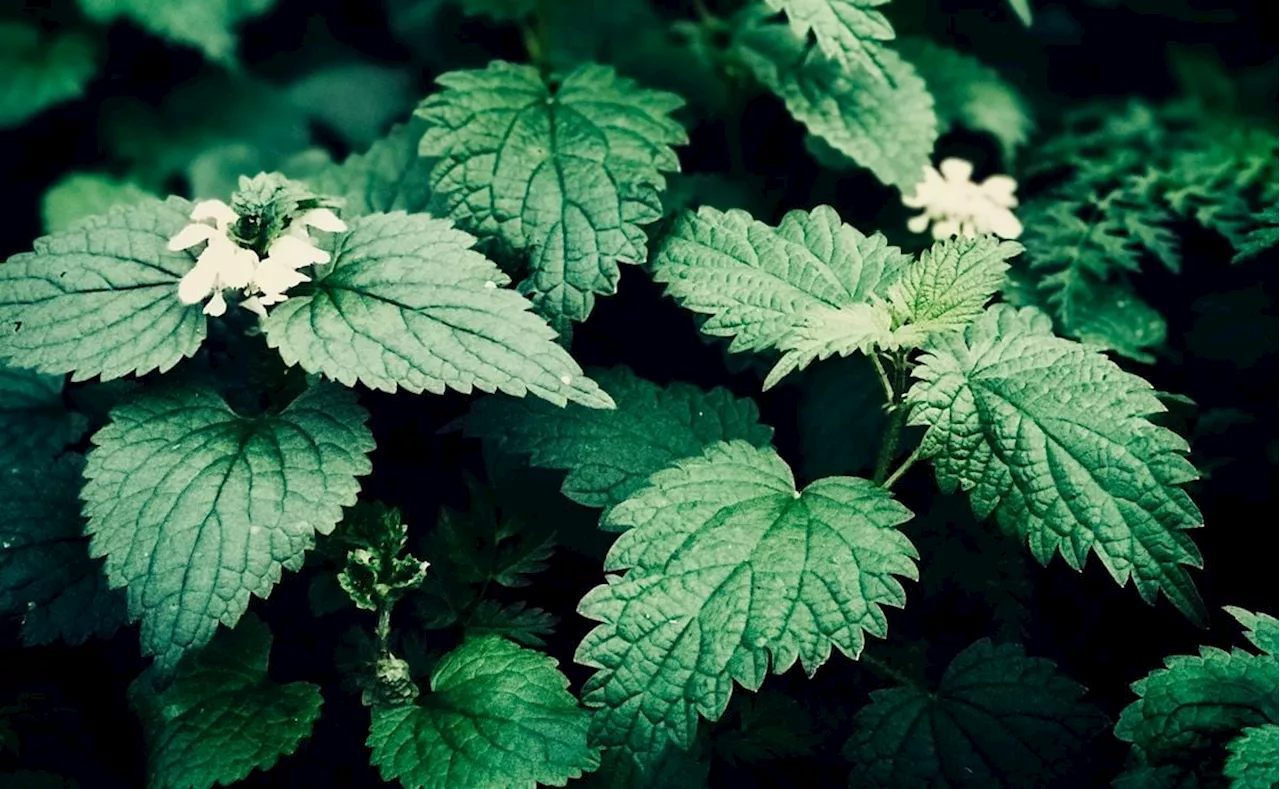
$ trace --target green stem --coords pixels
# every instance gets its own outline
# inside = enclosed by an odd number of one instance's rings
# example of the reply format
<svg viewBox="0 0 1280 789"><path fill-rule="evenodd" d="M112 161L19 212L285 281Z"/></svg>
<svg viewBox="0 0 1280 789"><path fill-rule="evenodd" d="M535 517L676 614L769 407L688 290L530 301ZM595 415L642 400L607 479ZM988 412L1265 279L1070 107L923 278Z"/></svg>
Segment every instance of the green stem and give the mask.
<svg viewBox="0 0 1280 789"><path fill-rule="evenodd" d="M908 411L901 402L893 402L889 423L886 426L880 446L872 481L878 485L884 485L889 474L889 467L897 450L901 434L906 422Z"/></svg>
<svg viewBox="0 0 1280 789"><path fill-rule="evenodd" d="M885 479L881 486L887 489L892 488L919 458L921 453L922 445L918 445L898 468Z"/></svg>
<svg viewBox="0 0 1280 789"><path fill-rule="evenodd" d="M887 404L893 404L895 397L894 390L887 373L878 355L873 353L870 356L885 394Z"/></svg>
<svg viewBox="0 0 1280 789"><path fill-rule="evenodd" d="M385 660L391 656L389 645L391 630L391 615L393 603L385 600L379 608L375 635L379 657Z"/></svg>

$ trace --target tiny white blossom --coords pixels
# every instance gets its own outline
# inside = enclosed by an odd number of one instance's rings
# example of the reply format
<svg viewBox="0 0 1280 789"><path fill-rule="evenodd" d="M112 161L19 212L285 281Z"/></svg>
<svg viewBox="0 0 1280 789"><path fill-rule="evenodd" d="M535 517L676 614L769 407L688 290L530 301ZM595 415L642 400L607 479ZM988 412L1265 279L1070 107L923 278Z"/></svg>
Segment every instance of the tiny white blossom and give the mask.
<svg viewBox="0 0 1280 789"><path fill-rule="evenodd" d="M973 169L972 163L956 158L948 158L936 169L927 165L924 169L924 179L917 185L913 194L903 196L902 201L905 206L924 209L923 213L908 220L908 228L913 232L924 232L931 225L934 239L948 238L961 233L970 238L980 233L992 233L1002 238L1015 239L1022 233L1022 226L1012 210L1018 203L1015 196L1016 180L1006 175L992 175L979 184L971 180Z"/></svg>
<svg viewBox="0 0 1280 789"><path fill-rule="evenodd" d="M224 315L227 304L221 292L225 289L242 289L248 287L253 279L258 263L257 255L251 250L240 247L227 235L228 228L238 219L238 215L221 201L211 200L196 204L190 216L195 222L186 226L170 239L167 247L174 252L205 243L206 247L197 258L196 263L180 280L178 288L179 300L185 304L195 304L208 299L202 312L215 317ZM206 223L209 218L215 222L214 227Z"/></svg>

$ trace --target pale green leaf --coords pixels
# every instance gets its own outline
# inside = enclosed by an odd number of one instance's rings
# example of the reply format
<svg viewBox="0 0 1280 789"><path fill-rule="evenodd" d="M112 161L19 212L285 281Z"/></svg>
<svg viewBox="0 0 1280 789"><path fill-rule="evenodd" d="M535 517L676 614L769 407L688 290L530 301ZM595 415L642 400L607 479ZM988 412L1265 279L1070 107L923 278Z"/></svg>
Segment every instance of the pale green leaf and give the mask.
<svg viewBox="0 0 1280 789"><path fill-rule="evenodd" d="M611 548L605 565L609 582L589 592L578 608L583 616L602 623L587 635L576 652L575 661L599 670L584 684L583 701L595 711L592 729L595 743L628 748L642 766L652 763L670 743L685 749L692 743L699 716L715 721L723 714L735 682L754 692L771 669L781 675L798 660L810 675L829 658L832 646L854 659L862 652L866 634L883 637L888 627L884 606L903 606L906 596L898 577L916 578L916 551L896 527L911 516L887 491L861 478L831 477L797 491L791 471L773 450L735 441L714 444L697 458L680 461L650 478L649 484L608 513L608 526L626 530Z"/></svg>
<svg viewBox="0 0 1280 789"><path fill-rule="evenodd" d="M1225 610L1245 628L1245 636L1252 644L1264 653L1273 657L1280 655L1280 625L1275 617L1262 613L1257 613L1233 606L1226 606Z"/></svg>
<svg viewBox="0 0 1280 789"><path fill-rule="evenodd" d="M1027 142L1034 128L1027 103L1018 90L1002 78L999 73L972 56L937 44L925 38L913 37L902 39L895 44L895 49L916 68L934 99L940 134L945 134L956 126L989 134L999 142L1006 165L1011 165L1019 148Z"/></svg>
<svg viewBox="0 0 1280 789"><path fill-rule="evenodd" d="M96 71L96 53L91 41L77 32L45 34L34 24L23 22L1 22L0 27L0 74L4 75L0 88L0 128L16 126L50 107L81 96Z"/></svg>
<svg viewBox="0 0 1280 789"><path fill-rule="evenodd" d="M317 276L311 290L274 307L264 325L268 344L278 349L285 362L353 386L357 381L378 390L443 393L448 387L465 393L501 391L517 398L532 394L562 406L569 400L595 408L612 408L612 402L554 340L554 331L530 311L528 300L504 286L510 279L495 265L471 248L476 239L445 221L422 214L394 213L359 217L337 241L332 270Z"/></svg>
<svg viewBox="0 0 1280 789"><path fill-rule="evenodd" d="M83 172L74 172L61 179L46 191L42 199L42 216L46 233L57 233L67 230L78 220L97 214L106 214L113 206L138 204L154 196L130 181L120 180L103 174Z"/></svg>
<svg viewBox="0 0 1280 789"><path fill-rule="evenodd" d="M1229 753L1222 772L1231 782L1231 789L1271 789L1280 783L1280 726L1272 723L1247 728L1227 745Z"/></svg>
<svg viewBox="0 0 1280 789"><path fill-rule="evenodd" d="M679 382L664 388L636 376L628 368L619 367L597 373L595 379L617 404L616 410L597 410L578 407L555 408L537 401L490 398L477 401L461 424L468 435L494 441L501 452L529 456L532 465L568 470L561 492L576 503L608 510L644 485L648 477L677 460L700 454L707 445L724 440L743 439L757 446L769 446L773 430L759 423L758 409L750 399L738 399L725 389L702 390Z"/></svg>
<svg viewBox="0 0 1280 789"><path fill-rule="evenodd" d="M147 748L148 785L153 789L203 789L236 783L256 770L269 770L281 757L295 752L301 742L310 736L323 702L319 687L307 682L276 683L267 676L272 636L266 625L250 614L233 629L220 631L207 647L181 661L171 683L161 681L153 669L143 673L130 686L129 697L142 722Z"/></svg>
<svg viewBox="0 0 1280 789"><path fill-rule="evenodd" d="M1009 4L1020 20L1025 26L1030 27L1033 22L1033 15L1030 0L1009 0Z"/></svg>
<svg viewBox="0 0 1280 789"><path fill-rule="evenodd" d="M939 241L922 253L918 261L907 267L899 278L888 287L887 296L896 328L908 325L913 336L921 340L935 333L963 328L981 315L986 304L999 290L1004 281L1009 259L1021 253L1024 247L1014 242L1002 241L991 235L982 235L971 239L960 236ZM901 343L914 346L915 341Z"/></svg>
<svg viewBox="0 0 1280 789"><path fill-rule="evenodd" d="M79 5L87 17L101 24L124 18L169 41L198 48L210 59L227 64L235 63L237 42L233 31L238 25L264 13L275 4L275 0L79 0Z"/></svg>
<svg viewBox="0 0 1280 789"><path fill-rule="evenodd" d="M87 426L87 421L83 415L68 410L63 398L63 379L59 376L52 376L18 368L0 368L0 463L15 461L29 463L51 457L81 438Z"/></svg>
<svg viewBox="0 0 1280 789"><path fill-rule="evenodd" d="M980 519L993 514L1002 527L1028 541L1035 558L1045 564L1059 551L1073 569L1080 569L1092 550L1118 584L1132 579L1143 599L1153 603L1159 591L1189 618L1201 623L1207 615L1185 566L1200 567L1201 558L1187 531L1204 523L1200 513L1181 486L1198 476L1186 458L1187 443L1146 418L1165 410L1149 383L1120 369L1102 354L1052 335L1049 317L1035 310L995 305L964 332L934 335L913 374L919 381L909 390L910 424L928 426L921 445L923 456L932 459L943 491L966 490Z"/></svg>
<svg viewBox="0 0 1280 789"><path fill-rule="evenodd" d="M426 123L415 117L407 123L394 126L386 137L375 142L364 153L351 155L340 164L330 164L311 177L303 179L316 193L335 196L344 200L342 215L348 219L378 212L387 213L398 210L414 213L425 212L430 201L429 173L433 162L418 156L419 141L426 128Z"/></svg>
<svg viewBox="0 0 1280 789"><path fill-rule="evenodd" d="M682 127L668 115L684 103L674 94L644 89L605 66L583 65L549 86L534 67L494 61L487 69L451 72L438 79L444 90L426 98L416 113L429 124L420 146L421 155L440 158L430 174L438 210L475 233L498 236L513 248L529 255L531 272L519 288L533 299L536 309L558 326L587 318L596 296L614 293L620 276L618 263L642 263L647 256L644 226L661 218L660 192L665 188L664 172L678 172L679 163L672 146L688 141Z"/></svg>
<svg viewBox="0 0 1280 789"><path fill-rule="evenodd" d="M232 628L244 613L252 596L266 597L285 570L298 570L317 533L328 534L342 516L342 507L354 505L359 485L355 477L369 473L373 439L364 423L367 416L351 392L323 383L304 392L280 413L246 417L233 412L219 396L206 390L176 387L149 390L111 410L111 423L94 435L82 494L93 556L106 556L106 572L113 586L126 586L131 619L140 620L143 652L156 656L156 671L169 675L185 652L207 644L220 623Z"/></svg>
<svg viewBox="0 0 1280 789"><path fill-rule="evenodd" d="M83 220L69 230L35 240L33 252L18 254L0 268L0 355L13 365L56 374L71 372L76 382L100 375L105 380L154 371L166 372L182 359L195 353L206 335L206 320L198 306L183 305L177 297L178 281L194 265L191 253L167 251L167 241L189 222L190 202L172 197L167 202L149 201Z"/></svg>
<svg viewBox="0 0 1280 789"><path fill-rule="evenodd" d="M883 73L880 58L884 50L880 42L894 38L894 32L888 21L876 8L889 0L766 0L768 7L786 12L791 28L797 36L806 37L811 29L820 50L849 70L862 70L885 81L892 78Z"/></svg>
<svg viewBox="0 0 1280 789"><path fill-rule="evenodd" d="M778 347L809 310L825 307L837 309L865 302L892 281L909 259L877 233L868 237L843 222L833 208L823 205L810 212L790 211L775 229L739 210L723 212L707 207L678 216L651 264L655 281L667 284L667 292L688 310L712 316L701 325L702 333L716 337L733 337L730 351L757 351Z"/></svg>
<svg viewBox="0 0 1280 789"><path fill-rule="evenodd" d="M933 99L915 69L892 50L884 49L876 55L887 81L863 70L850 70L812 50L784 24L747 24L735 35L735 52L763 85L782 99L791 115L829 146L872 172L882 182L908 192L920 181L924 168L928 165L939 130Z"/></svg>
<svg viewBox="0 0 1280 789"><path fill-rule="evenodd" d="M947 667L935 691L903 686L871 692L871 703L859 710L854 722L855 731L845 747L846 756L854 762L851 786L893 789L943 789L947 787L1050 787L1080 765L1087 741L1105 727L1105 718L1082 698L1085 689L1059 672L1051 661L1027 656L1018 644L996 645L984 638L964 649Z"/></svg>
<svg viewBox="0 0 1280 789"><path fill-rule="evenodd" d="M875 349L896 347L892 329L892 317L887 306L878 300L873 302L855 304L837 309L825 306L811 308L803 313L796 325L779 345L784 354L764 380L762 389L770 389L793 371L803 369L816 360L823 360L833 356L848 356L856 352L871 354Z"/></svg>
<svg viewBox="0 0 1280 789"><path fill-rule="evenodd" d="M492 787L518 787L531 789L538 784L560 786L599 766L598 754L587 745L588 716L568 691L568 682L552 658L493 636L467 640L439 662L432 673L431 692L421 697L417 705L373 708L368 746L373 750L371 761L386 781L398 780L406 789L488 789Z"/></svg>
<svg viewBox="0 0 1280 789"><path fill-rule="evenodd" d="M74 646L93 636L110 637L125 621L124 596L108 588L101 562L90 558L78 500L83 462L78 456L67 456L53 463L26 462L0 469L0 614L22 617L22 640L28 644L47 644L59 638Z"/></svg>

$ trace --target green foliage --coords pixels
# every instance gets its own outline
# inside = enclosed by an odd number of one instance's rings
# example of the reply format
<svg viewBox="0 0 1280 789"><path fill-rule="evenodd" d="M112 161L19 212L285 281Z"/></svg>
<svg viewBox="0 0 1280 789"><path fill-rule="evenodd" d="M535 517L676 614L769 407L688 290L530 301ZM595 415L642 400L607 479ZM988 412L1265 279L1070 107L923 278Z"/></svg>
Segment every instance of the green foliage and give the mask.
<svg viewBox="0 0 1280 789"><path fill-rule="evenodd" d="M78 0L81 10L91 19L103 23L124 19L139 25L158 36L179 43L196 47L211 59L232 65L236 59L236 41L233 29L240 24L266 12L275 4L275 0Z"/></svg>
<svg viewBox="0 0 1280 789"><path fill-rule="evenodd" d="M72 173L58 181L45 193L42 203L42 212L45 233L59 233L68 229L78 220L98 214L106 214L114 205L132 205L141 203L154 196L130 181L122 181L106 175L94 173Z"/></svg>
<svg viewBox="0 0 1280 789"><path fill-rule="evenodd" d="M1280 782L1277 777L1280 773L1280 726L1273 723L1247 728L1228 744L1229 755L1223 769L1223 775L1231 781L1232 789L1270 789Z"/></svg>
<svg viewBox="0 0 1280 789"><path fill-rule="evenodd" d="M847 70L838 63L805 46L805 42L784 24L760 23L749 15L736 33L734 51L759 82L782 99L790 113L812 133L836 151L869 170L884 183L910 193L928 164L939 129L932 96L912 66L892 50L882 49L874 56L883 73L878 79L873 72Z"/></svg>
<svg viewBox="0 0 1280 789"><path fill-rule="evenodd" d="M372 213L402 211L413 214L425 211L431 200L429 177L432 161L418 157L419 143L427 125L416 117L407 123L397 125L383 138L373 143L364 153L351 155L340 164L330 164L305 180L319 193L330 194L343 200L343 216L350 218Z"/></svg>
<svg viewBox="0 0 1280 789"><path fill-rule="evenodd" d="M148 786L158 789L207 789L240 781L256 769L269 770L281 757L293 753L311 733L322 704L319 686L305 682L278 683L267 677L272 638L270 630L257 618L249 615L232 630L221 630L206 648L181 660L171 682L164 682L154 668L143 673L130 685L129 698L142 722L147 743Z"/></svg>
<svg viewBox="0 0 1280 789"><path fill-rule="evenodd" d="M359 609L376 610L392 604L406 593L420 586L426 574L428 563L409 555L402 555L407 541L408 527L402 521L399 511L379 504L357 504L348 517L361 522L359 545L348 552L346 565L338 577L339 584Z"/></svg>
<svg viewBox="0 0 1280 789"><path fill-rule="evenodd" d="M935 102L939 134L945 134L956 126L989 134L999 142L1005 161L1012 164L1018 151L1030 138L1034 125L1026 101L1017 89L1003 79L1000 74L971 55L936 44L928 39L912 37L897 41L894 48L919 72Z"/></svg>
<svg viewBox="0 0 1280 789"><path fill-rule="evenodd" d="M183 358L195 354L206 334L206 320L198 307L183 305L175 296L179 279L191 268L191 254L167 250L168 240L187 224L192 204L177 197L164 202L149 201L82 220L69 230L35 240L33 252L16 255L0 268L0 356L13 365L58 374L71 372L75 382L99 375L104 381L127 375L169 370Z"/></svg>
<svg viewBox="0 0 1280 789"><path fill-rule="evenodd" d="M679 383L663 388L638 377L627 368L619 367L596 374L595 379L616 404L616 410L587 409L575 405L557 409L539 401L490 398L478 401L461 423L467 434L491 441L500 452L526 456L536 466L568 470L561 491L570 499L585 506L608 510L642 487L649 476L678 460L698 455L714 442L741 439L758 446L768 446L773 430L761 424L754 402L734 398L728 391L719 388L709 391Z"/></svg>
<svg viewBox="0 0 1280 789"><path fill-rule="evenodd" d="M811 29L821 51L847 69L866 71L888 82L891 78L883 69L880 59L884 51L880 42L894 38L893 28L876 8L889 0L765 0L768 7L786 12L791 28L796 35L805 37Z"/></svg>
<svg viewBox="0 0 1280 789"><path fill-rule="evenodd" d="M686 132L667 115L684 104L675 94L643 89L606 67L588 64L549 85L535 68L494 61L487 69L447 73L436 80L445 89L426 98L416 113L429 125L420 145L421 155L439 158L430 174L435 208L480 235L494 235L529 256L530 274L519 286L540 312L559 328L589 316L597 294L608 295L617 289L619 262L641 263L647 256L643 226L661 217L660 193L665 187L664 172L678 171L679 164L672 146L686 142Z"/></svg>
<svg viewBox="0 0 1280 789"><path fill-rule="evenodd" d="M1079 569L1093 550L1118 584L1132 579L1143 598L1152 603L1160 591L1187 617L1201 623L1207 614L1185 566L1200 567L1200 555L1186 530L1202 525L1201 515L1181 486L1198 476L1184 455L1188 447L1180 437L1146 419L1165 410L1148 383L1122 370L1100 353L1052 335L1049 320L1036 310L995 305L964 332L935 336L912 374L919 379L908 394L912 424L928 426L921 445L922 456L932 459L943 491L967 490L977 517L993 516L1007 532L1019 534L1043 565L1058 551L1072 568Z"/></svg>
<svg viewBox="0 0 1280 789"><path fill-rule="evenodd" d="M1177 655L1166 658L1164 668L1155 670L1131 686L1139 698L1124 709L1115 727L1116 738L1132 744L1129 770L1120 778L1141 786L1148 776L1158 775L1161 781L1171 786L1201 770L1206 765L1222 765L1224 744L1230 752L1225 769L1234 786L1270 785L1248 783L1257 768L1271 760L1272 768L1264 780L1276 781L1274 738L1265 743L1257 742L1264 733L1273 734L1280 717L1280 669L1276 657L1276 618L1239 609L1227 609L1246 629L1247 638L1263 651L1256 654L1236 647L1229 651L1203 645L1197 655Z"/></svg>
<svg viewBox="0 0 1280 789"><path fill-rule="evenodd" d="M1081 697L1085 689L1061 674L1050 660L1028 657L1020 645L997 645L983 639L967 647L949 663L935 691L907 685L871 692L871 703L856 714L854 733L845 747L846 756L855 763L850 785L889 788L984 786L1038 787L1052 785L1080 768L1088 741L1104 727L1105 719Z"/></svg>
<svg viewBox="0 0 1280 789"><path fill-rule="evenodd" d="M372 750L371 760L386 781L397 780L407 789L450 787L534 786L536 782L557 787L599 766L599 756L587 744L588 717L568 691L568 683L553 659L493 636L468 640L445 657L434 669L430 691L418 704L375 708L367 744Z"/></svg>
<svg viewBox="0 0 1280 789"><path fill-rule="evenodd" d="M445 389L499 391L518 397L532 394L562 406L568 399L594 408L610 408L613 403L554 340L554 333L530 311L527 299L504 287L510 279L471 247L475 239L443 220L397 212L360 217L339 240L329 272L317 277L312 292L274 307L264 326L268 343L279 350L285 361L353 386L357 381L377 390L443 393Z"/></svg>
<svg viewBox="0 0 1280 789"><path fill-rule="evenodd" d="M113 587L126 587L130 618L141 621L143 651L156 657L155 670L160 678L172 674L184 653L208 644L219 623L232 628L245 612L251 595L266 597L285 571L299 569L316 533L327 534L341 518L341 507L355 504L357 477L368 473L373 440L364 424L366 415L347 391L325 384L312 387L278 413L255 416L236 414L218 395L207 390L183 387L151 389L111 410L111 423L94 435L82 494L93 556L106 558L106 571Z"/></svg>
<svg viewBox="0 0 1280 789"><path fill-rule="evenodd" d="M33 23L0 21L0 73L5 74L4 85L0 90L0 129L19 125L48 108L81 96L97 70L97 55L93 42L77 32L45 34Z"/></svg>
<svg viewBox="0 0 1280 789"><path fill-rule="evenodd" d="M62 378L18 368L0 368L0 462L24 461L37 463L54 456L69 445L79 440L84 433L87 425L83 415L66 409L64 402L64 382Z"/></svg>
<svg viewBox="0 0 1280 789"><path fill-rule="evenodd" d="M583 616L601 623L580 644L575 661L599 669L584 686L583 703L595 710L591 732L598 745L625 747L642 766L652 763L669 743L688 749L699 715L713 721L724 713L734 681L751 691L759 688L770 669L782 674L798 660L810 675L827 660L833 645L852 659L861 654L866 634L884 637L888 626L883 606L904 606L906 595L897 577L916 578L915 549L897 529L911 514L887 492L863 479L830 477L797 491L790 469L773 450L735 441L714 444L697 458L680 461L650 477L649 484L609 512L607 526L626 530L608 553L605 571L626 573L589 593L578 607Z"/></svg>
<svg viewBox="0 0 1280 789"><path fill-rule="evenodd" d="M21 617L23 642L35 645L46 644L60 638L73 645L95 636L109 637L124 623L125 613L123 596L109 589L99 561L90 559L78 501L83 461L73 455L54 461L29 460L23 465L5 465L0 474L0 615Z"/></svg>

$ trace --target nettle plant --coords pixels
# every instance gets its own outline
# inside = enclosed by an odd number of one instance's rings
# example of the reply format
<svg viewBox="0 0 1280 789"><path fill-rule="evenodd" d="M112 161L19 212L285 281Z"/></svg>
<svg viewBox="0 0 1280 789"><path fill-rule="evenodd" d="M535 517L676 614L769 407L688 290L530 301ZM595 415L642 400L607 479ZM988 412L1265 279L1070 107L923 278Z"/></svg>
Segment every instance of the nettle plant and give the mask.
<svg viewBox="0 0 1280 789"><path fill-rule="evenodd" d="M144 728L152 787L231 785L300 748L323 712L319 685L269 672L274 635L258 610L278 586L305 572L315 615L353 605L367 616L340 665L369 714L369 758L383 778L410 787L705 785L710 762L814 748L783 693L759 692L769 676L859 661L880 681L842 731L852 786L1076 786L1089 750L1108 726L1132 750L1117 787L1274 786L1277 772L1277 620L1231 607L1252 647L1174 657L1133 686L1136 697L1112 725L1066 672L1007 639L980 639L959 651L933 686L918 680L907 652L866 655L868 637L891 640L891 621L945 547L914 544L903 528L916 516L894 493L908 471L929 463L940 493L965 495L995 554L1016 542L1045 566L1057 556L1078 571L1093 561L1151 605L1163 597L1196 626L1210 619L1189 571L1203 564L1191 534L1204 520L1184 486L1198 478L1184 438L1156 421L1171 399L1128 368L1154 359L1168 328L1134 283L1149 260L1177 270L1181 222L1221 235L1243 261L1276 246L1276 133L1198 110L1193 102L1092 107L1070 117L1021 171L1047 185L1020 206L1015 178L934 151L940 133L963 128L992 138L1009 173L1034 130L1026 101L995 72L969 55L920 38L897 40L878 0L779 0L694 4L663 25L691 73L689 97L647 86L573 50L565 3L467 0L461 7L523 32L529 60L445 72L408 121L344 162L287 162L218 196L154 198L136 185L76 183L53 204L50 233L0 267L0 401L6 462L0 484L0 607L19 617L26 643L81 642L135 622L149 667L130 684L129 700ZM563 471L563 496L598 513L609 546L594 587L565 616L493 592L527 588L555 563L555 542L497 505L491 487L462 474L421 484L467 489L467 510L443 509L434 524L408 523L396 503L361 496L376 444L366 407L375 391L429 399L451 390L476 397L449 429L482 441L495 481L505 465ZM751 398L680 382L659 385L622 366L584 371L569 352L575 330L620 283L620 264L640 265L734 362L758 359L761 391L793 384L803 369L844 366L814 429L864 475L796 473ZM810 154L832 173L868 170L911 215L882 229L897 239L929 232L933 243L911 253L827 205L755 215L731 132L731 176L682 173L677 151L695 125L772 94L804 129ZM559 620L586 621L572 654L586 681L572 683L545 648Z"/></svg>

